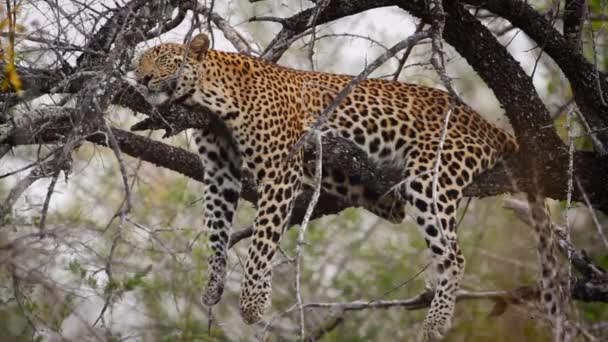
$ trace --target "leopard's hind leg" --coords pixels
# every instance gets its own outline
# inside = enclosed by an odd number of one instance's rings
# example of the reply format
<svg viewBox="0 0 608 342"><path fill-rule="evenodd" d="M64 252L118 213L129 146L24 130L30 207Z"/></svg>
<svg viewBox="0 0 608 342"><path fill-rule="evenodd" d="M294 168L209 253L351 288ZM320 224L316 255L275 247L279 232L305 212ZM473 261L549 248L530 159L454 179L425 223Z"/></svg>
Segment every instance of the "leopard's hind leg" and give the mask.
<svg viewBox="0 0 608 342"><path fill-rule="evenodd" d="M245 264L244 276L241 285L240 305L241 315L246 323L251 324L260 320L263 316L265 310L270 304L272 269L271 261L276 252L283 233L289 220L295 199L300 192L302 172L301 161L301 155L296 155L289 161L282 161L264 168L263 177L258 176L256 180L258 187L257 211L254 226L253 239L249 247L247 260Z"/></svg>
<svg viewBox="0 0 608 342"><path fill-rule="evenodd" d="M406 184L408 207L407 213L414 219L423 235L431 254L431 262L430 269L434 296L429 310L423 324L423 334L426 340L434 340L442 338L444 334L450 327L456 299L456 293L464 273L465 261L458 244L456 230L456 213L457 205L461 196L461 191L458 186L451 187L444 183L446 177L440 177L434 192L432 174L426 173L416 177L412 177Z"/></svg>

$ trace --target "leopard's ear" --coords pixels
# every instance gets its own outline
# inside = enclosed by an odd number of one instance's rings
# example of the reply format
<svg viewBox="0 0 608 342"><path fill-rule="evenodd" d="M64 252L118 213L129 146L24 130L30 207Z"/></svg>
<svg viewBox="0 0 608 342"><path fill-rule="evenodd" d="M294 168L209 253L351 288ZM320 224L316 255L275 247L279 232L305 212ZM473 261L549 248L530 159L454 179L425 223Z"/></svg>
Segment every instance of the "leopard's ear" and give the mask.
<svg viewBox="0 0 608 342"><path fill-rule="evenodd" d="M189 56L201 62L209 48L210 42L208 36L205 34L197 34L192 40L190 44L189 51Z"/></svg>

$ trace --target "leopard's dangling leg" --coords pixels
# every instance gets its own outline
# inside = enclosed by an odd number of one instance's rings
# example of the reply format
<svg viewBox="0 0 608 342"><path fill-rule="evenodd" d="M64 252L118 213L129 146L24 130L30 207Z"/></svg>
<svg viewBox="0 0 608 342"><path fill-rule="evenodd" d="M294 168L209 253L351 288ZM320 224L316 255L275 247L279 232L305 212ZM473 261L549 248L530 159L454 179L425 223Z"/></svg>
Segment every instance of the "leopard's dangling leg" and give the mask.
<svg viewBox="0 0 608 342"><path fill-rule="evenodd" d="M297 154L289 161L283 161L265 168L265 176L257 179L258 191L257 213L255 218L253 239L249 247L247 260L245 264L244 276L241 285L240 305L241 315L246 323L253 324L261 319L266 309L270 304L272 269L271 261L278 247L283 233L289 220L295 199L300 192L302 172L301 161L301 155Z"/></svg>
<svg viewBox="0 0 608 342"><path fill-rule="evenodd" d="M217 304L221 298L223 292L226 275L227 257L227 252L231 229L241 190L241 160L236 147L230 135L225 132L226 127L219 127L220 123L213 123L206 129L195 132L195 140L204 168L203 202L204 206L204 228L210 232L208 238L211 254L208 259L209 267L207 284L201 299L203 304L210 306Z"/></svg>
<svg viewBox="0 0 608 342"><path fill-rule="evenodd" d="M462 192L456 188L448 189L441 184L437 184L436 195L436 204L433 199L432 175L426 174L416 178L414 178L407 183L408 200L410 207L408 212L417 223L431 252L431 262L430 269L434 296L429 310L423 324L423 333L425 340L432 340L441 339L444 333L450 328L456 300L456 292L459 288L464 273L465 261L458 244L456 230L456 212L458 201Z"/></svg>

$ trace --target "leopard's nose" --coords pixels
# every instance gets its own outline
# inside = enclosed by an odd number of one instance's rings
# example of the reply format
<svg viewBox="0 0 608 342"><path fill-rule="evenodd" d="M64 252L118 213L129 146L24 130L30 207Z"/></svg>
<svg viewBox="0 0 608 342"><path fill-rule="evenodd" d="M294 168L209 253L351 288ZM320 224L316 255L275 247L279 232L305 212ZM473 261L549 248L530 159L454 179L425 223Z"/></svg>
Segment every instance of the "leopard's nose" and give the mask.
<svg viewBox="0 0 608 342"><path fill-rule="evenodd" d="M149 83L152 78L152 76L150 75L146 75L148 76L145 76L141 79L140 79L138 83L142 84L140 85L148 86Z"/></svg>

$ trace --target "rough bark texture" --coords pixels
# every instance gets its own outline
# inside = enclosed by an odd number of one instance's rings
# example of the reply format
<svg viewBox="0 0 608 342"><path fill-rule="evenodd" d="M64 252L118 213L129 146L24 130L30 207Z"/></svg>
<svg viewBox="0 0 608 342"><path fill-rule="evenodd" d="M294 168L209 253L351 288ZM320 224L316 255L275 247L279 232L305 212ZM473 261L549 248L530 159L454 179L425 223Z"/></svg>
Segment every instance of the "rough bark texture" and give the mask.
<svg viewBox="0 0 608 342"><path fill-rule="evenodd" d="M571 46L573 48L580 51L581 47L581 34L583 27L585 16L587 12L586 8L587 4L587 0L566 0L564 5L563 26L563 33L565 38Z"/></svg>
<svg viewBox="0 0 608 342"><path fill-rule="evenodd" d="M502 17L521 29L541 47L543 51L551 57L563 72L569 81L575 96L576 103L586 119L598 138L603 143L604 149L608 148L608 130L604 130L608 125L608 81L604 73L596 71L594 64L588 61L578 50L570 45L567 39L551 26L547 19L526 3L518 0L466 0L465 2L488 10Z"/></svg>

